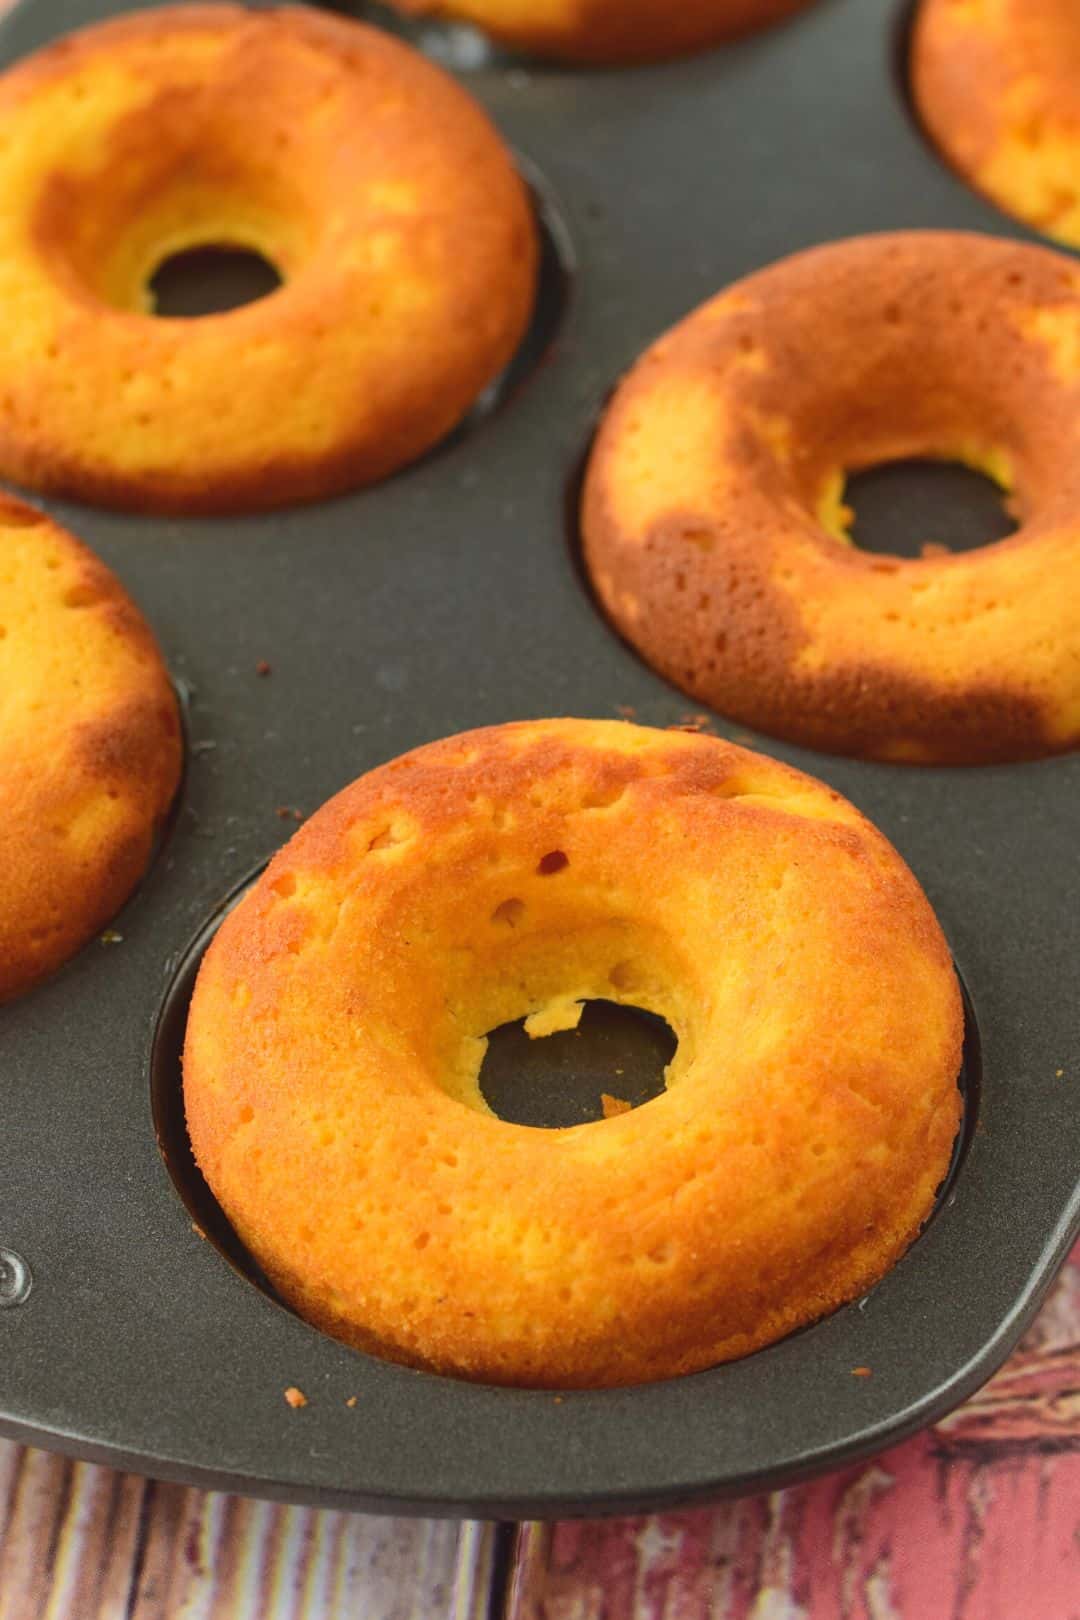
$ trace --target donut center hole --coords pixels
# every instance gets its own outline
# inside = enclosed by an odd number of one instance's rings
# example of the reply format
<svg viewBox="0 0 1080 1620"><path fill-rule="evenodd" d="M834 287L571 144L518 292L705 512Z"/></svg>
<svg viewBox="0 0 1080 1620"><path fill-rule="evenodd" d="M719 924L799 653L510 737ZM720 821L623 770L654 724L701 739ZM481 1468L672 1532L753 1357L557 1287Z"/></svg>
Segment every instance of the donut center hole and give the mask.
<svg viewBox="0 0 1080 1620"><path fill-rule="evenodd" d="M283 278L273 264L258 251L224 244L206 244L172 254L161 262L150 278L149 289L154 314L171 318L191 318L227 312L264 298L281 286Z"/></svg>
<svg viewBox="0 0 1080 1620"><path fill-rule="evenodd" d="M516 1124L555 1129L604 1119L638 1106L664 1093L666 1070L676 1053L677 1039L670 1025L660 1016L633 1005L599 999L585 1001L575 1028L558 1027L558 1013L509 1022L491 1030L479 1077L480 1092L490 1108L502 1120ZM576 1004L568 1004L566 1019L576 1018Z"/></svg>
<svg viewBox="0 0 1080 1620"><path fill-rule="evenodd" d="M915 559L947 552L965 552L997 542L1014 533L1019 524L1010 511L1010 490L1006 482L971 466L949 460L905 459L874 465L850 475L831 517L823 515L825 526L863 551Z"/></svg>

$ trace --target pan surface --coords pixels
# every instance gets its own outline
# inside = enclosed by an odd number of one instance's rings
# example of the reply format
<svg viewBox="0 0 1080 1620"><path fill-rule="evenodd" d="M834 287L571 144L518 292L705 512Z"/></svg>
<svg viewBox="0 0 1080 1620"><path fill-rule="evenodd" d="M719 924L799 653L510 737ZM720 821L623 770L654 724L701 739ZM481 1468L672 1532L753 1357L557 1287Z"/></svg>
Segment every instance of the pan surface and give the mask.
<svg viewBox="0 0 1080 1620"><path fill-rule="evenodd" d="M897 227L962 227L1033 239L963 187L929 147L908 112L901 69L906 7L893 0L820 0L786 26L690 61L625 72L580 72L490 57L461 31L414 28L411 35L461 74L517 151L548 227L547 268L537 324L513 373L446 446L380 487L321 505L241 521L148 519L47 503L115 568L154 624L188 708L189 764L176 817L148 877L110 930L48 984L0 1013L0 1431L145 1473L257 1495L388 1512L518 1517L631 1511L755 1491L845 1463L895 1442L969 1395L1009 1354L1080 1228L1078 757L978 770L904 769L822 756L761 737L752 743L827 780L873 818L913 867L941 918L968 993L966 1144L935 1219L907 1256L866 1299L751 1358L685 1379L617 1392L508 1391L442 1379L363 1357L310 1329L257 1284L185 1154L176 1059L193 968L227 900L310 811L356 775L409 747L471 726L542 715L611 716L627 707L645 724L678 724L692 705L647 669L600 618L582 578L568 514L598 409L614 381L655 335L723 284L789 252L831 238ZM3 63L116 8L102 0L25 0L0 30ZM934 511L949 492L931 478L922 495ZM876 494L884 530L893 500L887 482ZM302 1411L283 1401L287 1385L308 1396ZM657 1066L655 1030L638 1061Z"/></svg>

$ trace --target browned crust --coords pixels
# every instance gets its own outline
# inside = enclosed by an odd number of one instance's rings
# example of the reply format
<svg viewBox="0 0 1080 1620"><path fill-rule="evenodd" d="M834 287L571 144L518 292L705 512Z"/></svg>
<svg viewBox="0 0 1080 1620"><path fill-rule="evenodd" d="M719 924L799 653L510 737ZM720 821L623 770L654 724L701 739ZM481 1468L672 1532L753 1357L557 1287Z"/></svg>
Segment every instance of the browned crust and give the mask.
<svg viewBox="0 0 1080 1620"><path fill-rule="evenodd" d="M196 1159L235 1228L285 1296L307 1319L357 1347L417 1366L504 1383L586 1387L672 1376L749 1352L865 1290L903 1251L927 1215L956 1135L962 1011L948 948L923 893L894 850L843 798L808 777L714 738L567 719L488 728L424 747L358 780L308 820L220 930L200 969L184 1048L185 1107ZM600 931L612 951L636 950L637 928L683 989L691 1010L682 1032L695 1065L657 1102L596 1124L550 1133L509 1125L465 1107L442 1090L444 1068L461 1037L462 986L495 994L542 953ZM607 985L619 982L649 967L633 955ZM541 858L555 848L567 856L556 872ZM512 921L494 900L520 897Z"/></svg>
<svg viewBox="0 0 1080 1620"><path fill-rule="evenodd" d="M1080 280L1071 262L1045 250L954 233L895 233L813 249L755 274L694 314L653 346L625 379L605 415L590 458L582 505L583 554L600 603L624 636L666 677L715 709L767 732L835 752L916 762L966 764L1033 758L1076 747L1080 677L1080 641L1059 597L1077 581L1080 481L1074 450L1080 395L1068 358L1028 331L1033 318L1048 314L1063 322L1062 341L1080 312ZM837 542L820 528L813 508L828 472L908 456L948 454L963 446L1008 454L1025 520L1011 539L978 552L910 560L877 556ZM676 452L650 402L681 382L702 393L723 423L708 464L679 507L657 505L626 488L631 440L649 444L633 473L647 491L651 468Z"/></svg>
<svg viewBox="0 0 1080 1620"><path fill-rule="evenodd" d="M375 447L361 436L320 457L278 458L237 467L234 472L206 480L195 468L187 475L177 466L156 468L152 473L134 477L111 472L99 462L84 461L16 437L6 438L0 420L0 463L10 480L25 490L60 499L72 499L115 511L167 516L175 515L228 517L263 513L333 498L383 480L436 445L457 425L458 415L433 428L419 449L413 446L413 426L401 423Z"/></svg>
<svg viewBox="0 0 1080 1620"><path fill-rule="evenodd" d="M160 54L144 75L158 92L104 125L107 156L99 173L43 166L32 190L18 199L34 235L25 276L48 282L61 326L0 390L0 470L24 486L125 509L203 513L253 511L327 497L387 476L445 437L514 353L531 312L537 263L536 231L529 200L507 152L482 110L442 72L381 31L298 7L259 12L225 4L162 8L87 28L28 59L0 79L0 113L14 131L49 89L160 40ZM145 202L176 175L239 173L249 161L253 178L283 215L295 215L316 243L333 206L335 244L308 252L277 293L241 310L195 322L155 320L109 308L92 287L96 252L86 230L119 231L143 192L121 193L119 176L146 174ZM395 233L395 252L422 294L419 314L390 302L382 315L378 273L341 270L350 249L381 229ZM210 31L222 41L219 59L195 92L171 87L168 44L174 32ZM424 199L408 217L386 216L364 201L382 177ZM95 417L84 401L88 378L111 400L110 442L87 438ZM197 349L206 396L184 380L184 367ZM333 428L308 443L310 413L322 409ZM251 358L272 348L280 355L268 372ZM141 443L135 464L112 447ZM206 421L221 416L221 433L207 437Z"/></svg>
<svg viewBox="0 0 1080 1620"><path fill-rule="evenodd" d="M146 869L157 833L179 783L182 753L178 706L152 632L113 574L77 540L38 512L5 495L0 498L0 610L7 672L29 707L6 716L0 739L0 1002L22 993L50 974L101 929L123 904ZM95 820L90 838L78 830L88 815Z"/></svg>
<svg viewBox="0 0 1080 1620"><path fill-rule="evenodd" d="M665 678L714 709L766 733L826 751L865 758L890 758L895 740L918 741L926 751L919 763L981 764L1032 759L1076 746L1073 738L1049 747L1043 732L1041 705L1006 685L974 684L957 693L942 692L933 681L867 655L796 677L790 665L805 641L796 611L771 585L768 550L755 541L742 546L732 537L726 573L679 541L702 522L700 513L667 514L652 524L643 550L620 556L609 577L651 605L644 625L626 625L606 589L600 599L620 631ZM583 516L590 558L611 557L622 536L605 512L587 500ZM709 607L694 612L692 604L708 597Z"/></svg>
<svg viewBox="0 0 1080 1620"><path fill-rule="evenodd" d="M921 0L915 11L911 38L910 81L918 112L932 138L966 178L992 150L998 137L999 111L1010 77L994 37L984 27L964 28L958 18L958 8L947 0ZM963 32L965 49L962 55L949 47L958 28ZM1039 0L1024 0L1036 12Z"/></svg>
<svg viewBox="0 0 1080 1620"><path fill-rule="evenodd" d="M551 5L537 4L532 15L524 16L522 6L511 6L505 16L491 0L390 0L390 4L406 14L449 18L473 22L508 48L564 60L608 66L662 60L707 49L782 21L810 4L812 0L685 0L675 7L660 0L579 0L568 6L566 20L553 20Z"/></svg>
<svg viewBox="0 0 1080 1620"><path fill-rule="evenodd" d="M1048 150L1053 168L1053 147L1058 140L1080 141L1080 30L1073 0L995 0L994 4L957 5L954 0L920 0L912 33L911 87L921 119L944 156L968 183L987 192L1000 207L1054 235L1060 214L1074 212L1080 192L1080 179L1056 171L1065 188L1048 187L1042 204L1033 210L1019 186L1011 186L1003 175L992 185L988 184L986 166L1012 141L1036 159L1041 148ZM1076 243L1072 229L1064 235Z"/></svg>

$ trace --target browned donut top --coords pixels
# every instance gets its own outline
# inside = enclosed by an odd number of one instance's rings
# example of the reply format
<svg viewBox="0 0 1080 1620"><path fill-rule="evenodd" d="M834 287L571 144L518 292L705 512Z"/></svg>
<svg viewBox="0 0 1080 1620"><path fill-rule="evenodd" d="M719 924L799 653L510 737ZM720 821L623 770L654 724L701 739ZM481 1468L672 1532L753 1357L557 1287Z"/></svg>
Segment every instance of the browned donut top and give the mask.
<svg viewBox="0 0 1080 1620"><path fill-rule="evenodd" d="M918 109L930 135L964 177L1010 213L1061 240L1080 247L1080 12L1073 0L922 0L916 15L911 60L912 87Z"/></svg>
<svg viewBox="0 0 1080 1620"><path fill-rule="evenodd" d="M259 9L199 4L143 11L83 30L34 55L0 77L0 304L10 314L0 330L0 471L31 485L115 505L182 510L256 509L319 496L377 479L422 452L451 428L513 353L533 306L537 237L528 198L503 145L480 107L444 73L384 32L305 7ZM242 308L196 319L151 318L150 278L163 259L206 243L258 250L283 274L279 290Z"/></svg>
<svg viewBox="0 0 1080 1620"><path fill-rule="evenodd" d="M176 701L152 633L114 576L81 544L39 512L0 495L0 1000L14 996L56 968L115 914L147 865L155 833L176 790L181 766L181 738Z"/></svg>
<svg viewBox="0 0 1080 1620"><path fill-rule="evenodd" d="M904 232L852 240L806 252L753 275L704 306L652 347L620 387L601 427L589 467L583 507L584 554L600 600L618 627L662 673L725 714L814 746L884 759L958 762L1023 758L1074 747L1080 734L1080 620L1074 610L1080 567L1080 269L1050 251L970 235ZM849 542L842 499L845 472L879 462L922 456L949 458L983 468L1010 490L1023 521L1014 537L974 551L907 560L862 552ZM923 537L947 547L947 532Z"/></svg>
<svg viewBox="0 0 1080 1620"><path fill-rule="evenodd" d="M590 720L547 720L492 728L431 744L364 776L312 816L223 925L203 961L192 1003L183 1059L187 1120L199 1165L242 1239L287 1298L310 1320L362 1348L446 1372L510 1383L592 1385L670 1376L750 1351L860 1292L898 1257L930 1210L956 1131L962 1010L947 945L919 885L884 838L835 792L789 768L716 739ZM493 1117L477 1085L489 1029L524 1015L534 1035L572 1026L585 998L638 1004L667 1018L679 1040L661 1097L616 1117L559 1131L528 1128Z"/></svg>

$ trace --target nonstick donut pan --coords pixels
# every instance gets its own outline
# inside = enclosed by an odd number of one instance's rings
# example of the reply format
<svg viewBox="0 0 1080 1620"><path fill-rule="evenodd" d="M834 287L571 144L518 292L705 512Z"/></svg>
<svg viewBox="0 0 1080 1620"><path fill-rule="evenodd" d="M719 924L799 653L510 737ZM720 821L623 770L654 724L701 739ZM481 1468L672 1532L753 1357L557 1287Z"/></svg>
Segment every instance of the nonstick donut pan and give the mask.
<svg viewBox="0 0 1080 1620"><path fill-rule="evenodd" d="M963 187L925 142L906 104L902 64L907 8L893 0L820 0L788 25L690 61L629 71L581 72L492 56L464 31L416 27L411 36L462 76L515 146L548 224L547 265L536 326L517 367L446 446L379 488L320 505L240 521L152 519L49 504L117 570L154 623L187 706L188 769L176 815L146 880L109 932L45 986L0 1013L0 1430L19 1438L159 1476L265 1496L382 1511L520 1517L625 1511L759 1490L850 1461L900 1439L970 1394L1010 1352L1080 1228L1080 886L1077 848L1080 757L985 770L902 768L852 762L753 737L751 743L827 780L873 818L913 866L946 928L968 996L965 1142L933 1223L870 1296L758 1355L689 1378L628 1390L564 1394L473 1386L367 1359L309 1328L258 1285L185 1154L177 1055L193 967L221 909L306 813L364 770L416 744L472 726L528 716L634 714L646 724L680 724L694 706L649 671L600 618L577 562L572 514L582 458L607 390L652 337L723 284L798 248L848 234L899 227L963 227L1027 235ZM950 511L955 544L986 539L988 521L942 471L901 490L890 473L866 481L858 501L868 543L901 550L922 516ZM24 0L0 31L4 62L115 8L101 0ZM645 1031L626 1063L657 1067L655 1032ZM608 1032L585 1032L574 1063L596 1062ZM282 1396L289 1385L308 1397L297 1411ZM747 735L715 716L720 735Z"/></svg>

